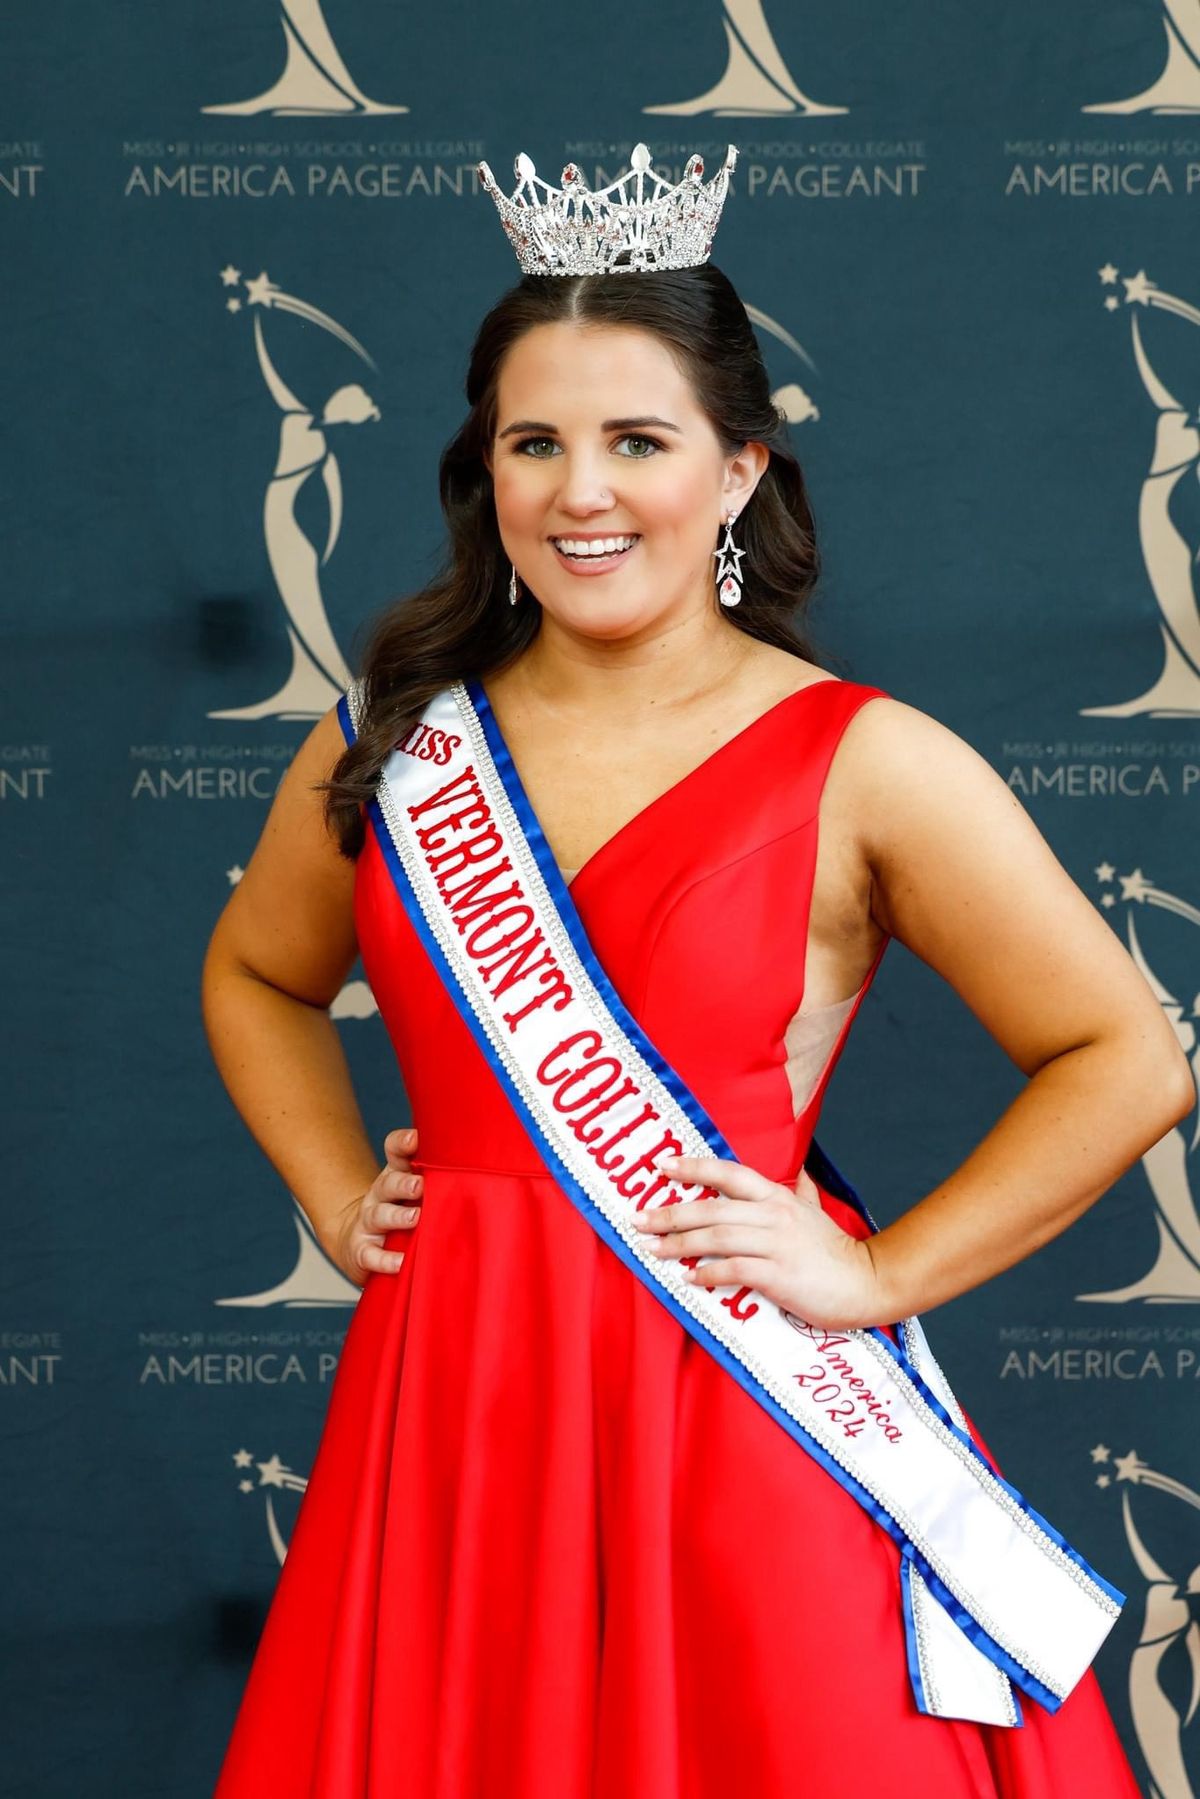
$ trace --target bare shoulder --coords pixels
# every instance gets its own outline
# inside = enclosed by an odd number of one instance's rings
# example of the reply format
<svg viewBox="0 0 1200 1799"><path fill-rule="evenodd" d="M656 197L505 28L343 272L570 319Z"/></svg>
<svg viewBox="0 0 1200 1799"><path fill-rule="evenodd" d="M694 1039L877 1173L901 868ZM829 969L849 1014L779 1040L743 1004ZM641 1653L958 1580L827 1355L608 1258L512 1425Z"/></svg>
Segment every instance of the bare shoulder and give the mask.
<svg viewBox="0 0 1200 1799"><path fill-rule="evenodd" d="M1027 1074L1061 1051L1131 1020L1142 1030L1157 1028L1162 1018L1145 984L1100 913L1072 879L1021 802L983 756L955 732L915 707L883 695L862 706L847 727L828 780L840 830L852 834L871 876L871 912L878 923L947 980Z"/></svg>
<svg viewBox="0 0 1200 1799"><path fill-rule="evenodd" d="M854 818L857 836L869 854L892 848L923 820L957 814L976 806L1030 823L1024 807L984 756L955 731L920 709L883 693L862 704L848 723L829 775L829 787L839 798L838 811Z"/></svg>
<svg viewBox="0 0 1200 1799"><path fill-rule="evenodd" d="M953 867L982 881L1036 863L1044 875L1056 861L1023 804L981 753L945 724L916 707L887 695L877 695L859 708L846 729L829 778L830 799L872 870L885 914L901 886L947 882ZM891 929L894 917L880 918Z"/></svg>
<svg viewBox="0 0 1200 1799"><path fill-rule="evenodd" d="M881 749L921 764L931 757L940 758L962 754L968 759L983 760L967 741L931 715L908 703L883 692L873 692L869 700L859 708L847 733L848 759L870 764ZM850 687L870 684L845 682Z"/></svg>

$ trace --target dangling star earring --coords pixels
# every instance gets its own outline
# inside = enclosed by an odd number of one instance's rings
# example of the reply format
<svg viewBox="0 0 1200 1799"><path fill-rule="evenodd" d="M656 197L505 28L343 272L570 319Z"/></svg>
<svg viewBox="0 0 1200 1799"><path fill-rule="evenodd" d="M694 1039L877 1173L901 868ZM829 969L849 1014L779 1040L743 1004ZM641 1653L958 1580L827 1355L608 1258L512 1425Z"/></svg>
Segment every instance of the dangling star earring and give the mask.
<svg viewBox="0 0 1200 1799"><path fill-rule="evenodd" d="M509 602L513 605L517 604L519 593L517 572L514 565L510 564L511 570L508 592Z"/></svg>
<svg viewBox="0 0 1200 1799"><path fill-rule="evenodd" d="M730 511L726 517L726 531L725 540L713 554L718 563L716 578L720 603L727 607L737 605L742 597L740 563L746 552L733 544L732 527L738 516L737 511Z"/></svg>

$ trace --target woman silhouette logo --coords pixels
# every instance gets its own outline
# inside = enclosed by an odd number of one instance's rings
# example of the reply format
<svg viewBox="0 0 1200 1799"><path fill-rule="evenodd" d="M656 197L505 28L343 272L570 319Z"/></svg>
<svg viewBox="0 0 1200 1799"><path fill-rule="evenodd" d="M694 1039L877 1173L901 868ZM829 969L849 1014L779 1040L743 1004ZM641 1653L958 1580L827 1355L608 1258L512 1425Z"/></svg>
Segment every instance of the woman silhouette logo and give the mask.
<svg viewBox="0 0 1200 1799"><path fill-rule="evenodd" d="M329 439L334 430L381 419L380 410L363 387L355 382L335 389L319 413L305 406L278 374L266 347L260 312L254 316L255 345L265 386L280 412L278 452L264 498L263 528L269 562L286 614L292 666L281 687L267 698L247 706L210 711L211 718L254 720L266 718L318 719L335 703L352 678L328 621L320 579L340 536L343 508L340 466ZM290 311L332 332L374 367L364 348L330 317L272 286L265 275L245 284L252 303ZM297 501L303 487L319 472L328 501L328 525L320 553L297 519Z"/></svg>

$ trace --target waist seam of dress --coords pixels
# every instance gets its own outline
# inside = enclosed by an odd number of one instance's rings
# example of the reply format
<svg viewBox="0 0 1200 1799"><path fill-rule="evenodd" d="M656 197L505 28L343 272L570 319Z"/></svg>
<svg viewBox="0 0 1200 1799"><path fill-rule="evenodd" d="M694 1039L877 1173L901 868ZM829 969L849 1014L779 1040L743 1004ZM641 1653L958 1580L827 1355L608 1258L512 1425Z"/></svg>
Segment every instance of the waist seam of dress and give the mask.
<svg viewBox="0 0 1200 1799"><path fill-rule="evenodd" d="M410 1157L409 1162L413 1171L428 1170L436 1172L458 1172L494 1176L502 1178L527 1179L532 1178L554 1181L555 1177L544 1165L537 1167L498 1167L489 1165L450 1163L429 1160L423 1157Z"/></svg>
<svg viewBox="0 0 1200 1799"><path fill-rule="evenodd" d="M435 1162L413 1156L409 1160L412 1171L419 1172L424 1171L474 1174L513 1179L542 1179L559 1186L558 1177L545 1166L533 1169L523 1168L502 1168L481 1165ZM767 1173L764 1177L779 1184L794 1185L803 1164L803 1157L793 1173L777 1176Z"/></svg>

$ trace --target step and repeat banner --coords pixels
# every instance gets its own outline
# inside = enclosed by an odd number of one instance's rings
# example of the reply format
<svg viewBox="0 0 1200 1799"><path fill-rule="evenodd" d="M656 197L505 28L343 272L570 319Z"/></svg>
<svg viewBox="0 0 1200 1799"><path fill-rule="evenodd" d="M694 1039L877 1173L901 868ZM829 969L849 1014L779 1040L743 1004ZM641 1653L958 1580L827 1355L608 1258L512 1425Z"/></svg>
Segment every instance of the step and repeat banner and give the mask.
<svg viewBox="0 0 1200 1799"><path fill-rule="evenodd" d="M466 353L480 316L519 271L474 167L485 157L503 181L521 149L554 181L570 158L596 187L617 177L639 138L675 180L694 150L714 169L730 140L741 152L713 256L745 299L811 487L826 564L813 630L831 670L880 685L964 735L1002 775L1142 970L1196 1070L1200 968L1200 0L1018 0L1000 9L805 0L650 0L633 15L556 6L424 7L415 0L183 0L162 6L13 5L0 20L0 217L4 344L1 821L5 874L5 1250L0 1290L3 1792L28 1799L209 1794L307 1479L356 1292L330 1263L227 1099L203 1040L197 985L206 942L298 744L350 679L368 620L432 573L441 540L436 458L462 417ZM1147 1795L1200 1797L1200 1168L1194 1112L1058 1242L928 1321L937 1352L1008 1475L1129 1598L1097 1669ZM829 1095L820 1139L884 1221L911 1205L961 1161L1019 1089L1021 1078L948 987L898 946L885 961ZM374 997L356 969L333 1008L374 1141L410 1117Z"/></svg>

